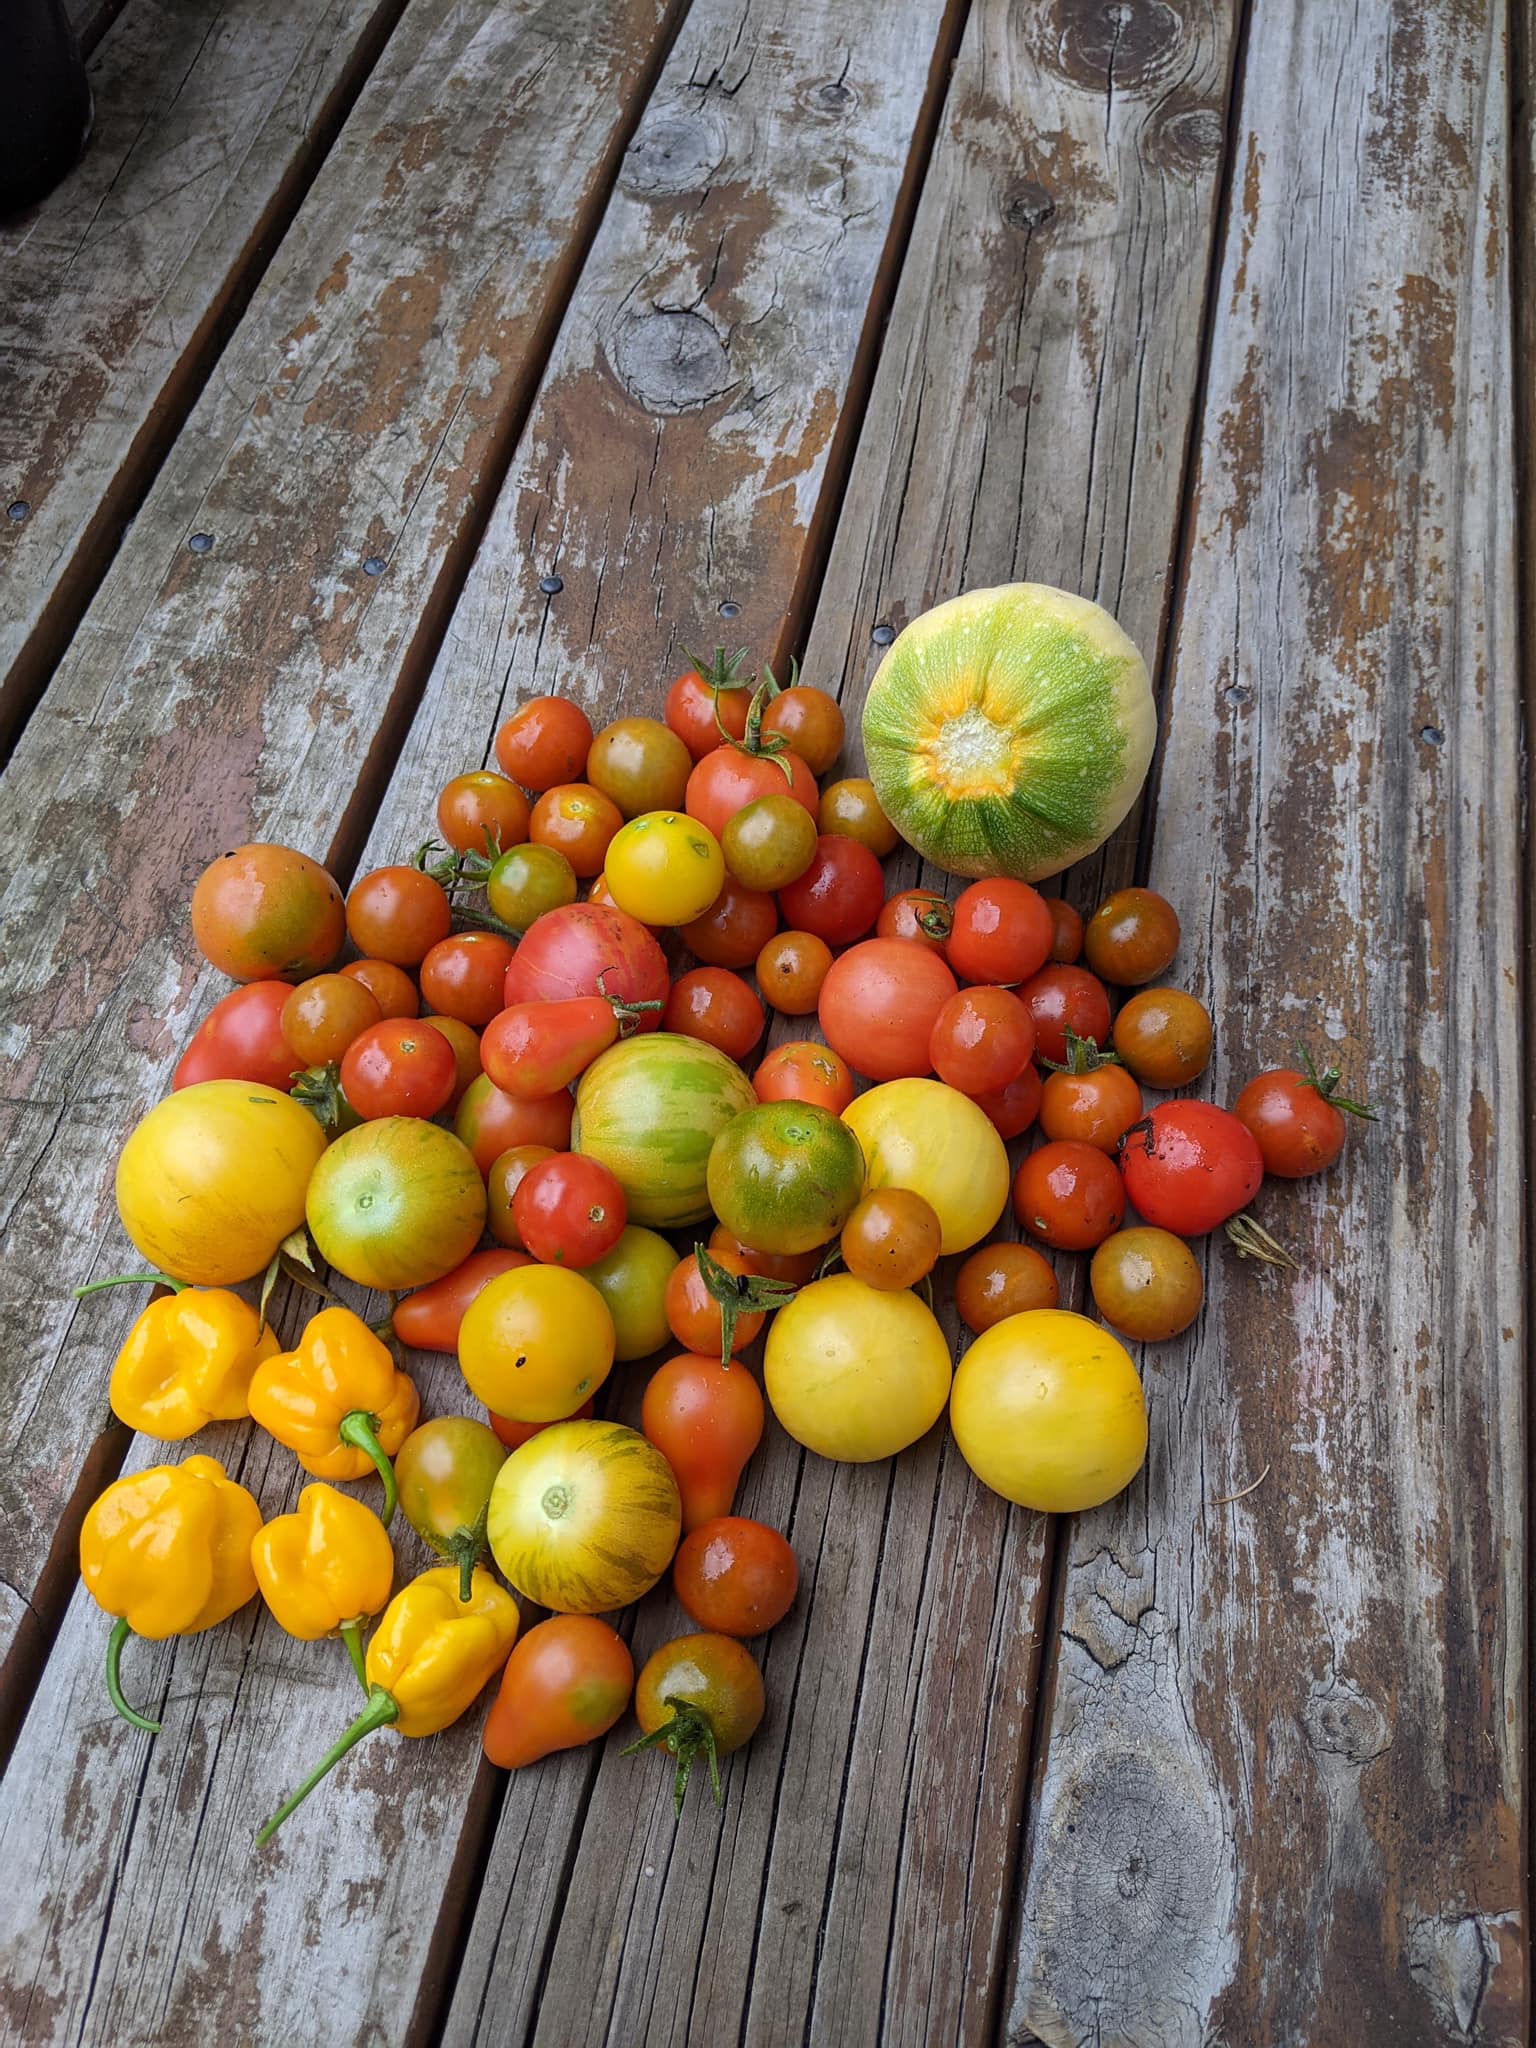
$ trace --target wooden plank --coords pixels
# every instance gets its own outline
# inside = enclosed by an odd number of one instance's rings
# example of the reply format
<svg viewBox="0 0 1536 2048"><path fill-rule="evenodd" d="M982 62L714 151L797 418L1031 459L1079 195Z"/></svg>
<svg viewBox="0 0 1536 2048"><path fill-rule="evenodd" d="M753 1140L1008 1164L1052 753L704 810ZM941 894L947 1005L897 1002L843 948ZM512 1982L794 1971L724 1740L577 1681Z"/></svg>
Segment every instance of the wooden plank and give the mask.
<svg viewBox="0 0 1536 2048"><path fill-rule="evenodd" d="M7 284L0 324L0 578L0 744L7 744L35 697L214 356L252 273L258 273L400 12L402 0L292 0L277 8L252 0L137 0L106 37L90 68L97 110L90 145L80 165L35 211L0 231L0 258Z"/></svg>
<svg viewBox="0 0 1536 2048"><path fill-rule="evenodd" d="M511 1779L445 2032L452 2047L519 2034L538 2001L536 2040L970 2041L986 2036L998 1986L1032 1699L1043 1529L977 1488L942 1434L880 1469L802 1461L773 1426L744 1490L745 1509L787 1529L802 1561L802 1597L762 1648L771 1710L753 1746L729 1767L724 1817L699 1804L674 1826L664 1774L605 1748L589 1795L590 1764L558 1767L571 1826L590 1797L555 1933L525 1899L541 1771ZM807 675L842 689L854 714L879 654L869 631L961 586L1027 574L1087 584L1153 649L1168 587L1196 365L1187 341L1204 295L1232 38L1231 12L1206 13L1183 28L1162 69L1114 63L1111 49L1042 62L1039 29L1000 0L973 9L917 216L807 651ZM637 1655L679 1628L679 1610L657 1595L640 1611ZM417 802L459 758L444 745ZM760 590L759 577L739 586L704 582L699 596Z"/></svg>
<svg viewBox="0 0 1536 2048"><path fill-rule="evenodd" d="M573 270L654 67L674 0L587 1L558 19L532 0L487 11L468 0L412 6L158 483L0 785L0 840L9 855L0 912L0 1014L5 1015L0 1316L30 1337L1 1388L0 1579L12 1589L6 1656L25 1635L52 1552L66 1591L80 1501L73 1491L105 1421L105 1371L133 1305L79 1319L65 1283L123 1255L111 1205L111 1161L127 1129L164 1088L179 1048L219 983L194 960L185 921L189 888L210 856L255 835L350 859L424 662L418 651L462 575Z"/></svg>
<svg viewBox="0 0 1536 2048"><path fill-rule="evenodd" d="M1524 1365L1517 885L1521 772L1516 662L1504 6L1291 3L1254 11L1150 872L1185 920L1181 976L1211 1002L1218 1025L1211 1091L1222 1099L1306 1037L1383 1109L1325 1181L1265 1187L1254 1206L1303 1261L1296 1278L1253 1272L1211 1246L1205 1312L1190 1337L1146 1353L1153 1449L1143 1480L1071 1531L1041 1793L1034 1811L1009 2040L1512 2043L1525 2038Z"/></svg>

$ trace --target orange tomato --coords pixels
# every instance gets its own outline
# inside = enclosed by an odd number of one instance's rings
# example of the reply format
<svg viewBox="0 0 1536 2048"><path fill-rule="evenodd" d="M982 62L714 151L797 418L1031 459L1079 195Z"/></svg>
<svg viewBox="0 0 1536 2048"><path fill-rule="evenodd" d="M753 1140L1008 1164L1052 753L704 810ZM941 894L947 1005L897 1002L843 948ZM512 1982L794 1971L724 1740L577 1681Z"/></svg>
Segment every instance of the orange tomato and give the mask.
<svg viewBox="0 0 1536 2048"><path fill-rule="evenodd" d="M846 1062L827 1046L811 1041L796 1041L779 1046L760 1063L753 1077L753 1086L760 1102L805 1101L840 1116L855 1097L855 1084Z"/></svg>
<svg viewBox="0 0 1536 2048"><path fill-rule="evenodd" d="M717 1348L714 1357L687 1352L671 1358L652 1375L642 1399L641 1430L672 1468L682 1500L682 1527L686 1532L730 1511L743 1470L762 1439L765 1406L757 1380L736 1360L722 1368Z"/></svg>
<svg viewBox="0 0 1536 2048"><path fill-rule="evenodd" d="M191 920L195 942L211 964L238 982L275 979L297 982L328 969L340 950L345 931L341 891L320 864L291 848L261 843L244 845L214 860L201 874L191 894Z"/></svg>
<svg viewBox="0 0 1536 2048"><path fill-rule="evenodd" d="M506 1769L519 1768L560 1750L580 1746L605 1734L621 1718L632 1696L635 1669L629 1649L611 1626L591 1614L556 1615L532 1627L515 1646L505 1668L483 1732L483 1751L490 1762Z"/></svg>

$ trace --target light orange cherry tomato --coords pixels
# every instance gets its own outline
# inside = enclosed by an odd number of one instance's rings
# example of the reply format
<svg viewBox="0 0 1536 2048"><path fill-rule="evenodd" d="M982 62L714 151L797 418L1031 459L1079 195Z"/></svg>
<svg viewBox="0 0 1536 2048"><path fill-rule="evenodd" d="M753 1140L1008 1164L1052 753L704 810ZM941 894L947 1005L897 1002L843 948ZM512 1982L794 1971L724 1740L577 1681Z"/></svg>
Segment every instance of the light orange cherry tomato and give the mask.
<svg viewBox="0 0 1536 2048"><path fill-rule="evenodd" d="M760 1063L753 1077L753 1086L760 1102L799 1101L810 1103L840 1116L854 1098L856 1087L846 1061L828 1047L811 1040L781 1044Z"/></svg>

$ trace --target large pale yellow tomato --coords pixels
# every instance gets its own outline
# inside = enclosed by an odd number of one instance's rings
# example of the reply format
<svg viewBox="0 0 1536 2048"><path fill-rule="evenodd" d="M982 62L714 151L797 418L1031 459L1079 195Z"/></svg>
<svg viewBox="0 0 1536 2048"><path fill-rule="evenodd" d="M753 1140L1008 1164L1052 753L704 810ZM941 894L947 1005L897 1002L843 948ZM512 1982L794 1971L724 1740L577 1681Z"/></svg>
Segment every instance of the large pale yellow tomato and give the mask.
<svg viewBox="0 0 1536 2048"><path fill-rule="evenodd" d="M866 1161L865 1192L879 1188L901 1188L920 1194L939 1216L942 1232L943 1254L960 1252L979 1242L996 1224L1008 1197L1010 1177L1005 1147L990 1119L973 1101L938 1080L910 1078L888 1082L855 1099L843 1117L860 1141Z"/></svg>
<svg viewBox="0 0 1536 2048"><path fill-rule="evenodd" d="M877 1290L850 1275L838 1274L807 1285L776 1315L769 1330L764 1361L764 1385L777 1419L792 1437L819 1455L847 1462L867 1462L893 1455L922 1437L943 1412L952 1379L949 1344L930 1310L912 1292Z"/></svg>
<svg viewBox="0 0 1536 2048"><path fill-rule="evenodd" d="M1132 1358L1114 1336L1085 1317L1064 1310L1036 1309L1009 1316L979 1336L961 1360L951 1393L951 1428L964 1458L981 1480L1011 1502L1045 1512L1077 1512L1099 1505L1122 1490L1144 1463L1148 1439L1145 1398Z"/></svg>
<svg viewBox="0 0 1536 2048"><path fill-rule="evenodd" d="M471 1391L495 1414L519 1422L543 1424L572 1416L609 1376L616 1349L615 1321L603 1296L582 1274L561 1266L532 1264L497 1275L469 1305L460 1327L458 1352L461 1369Z"/></svg>
<svg viewBox="0 0 1536 2048"><path fill-rule="evenodd" d="M307 1185L327 1145L319 1124L307 1109L276 1089L241 1081L215 1080L184 1087L151 1109L130 1134L117 1163L116 1200L123 1226L136 1248L153 1265L177 1279L206 1286L226 1286L262 1273L283 1239L303 1223Z"/></svg>
<svg viewBox="0 0 1536 2048"><path fill-rule="evenodd" d="M356 1283L384 1291L426 1286L452 1271L475 1249L485 1227L485 1187L470 1151L453 1133L418 1117L398 1116L367 1121L337 1138L316 1170L308 1190L307 1217L317 1247L327 1262Z"/></svg>
<svg viewBox="0 0 1536 2048"><path fill-rule="evenodd" d="M599 1613L615 1610L640 1598L656 1584L672 1560L682 1528L679 1490L667 1460L639 1432L608 1421L577 1420L554 1424L512 1452L496 1477L489 1502L487 1533L496 1562L512 1586L531 1601L559 1613Z"/></svg>

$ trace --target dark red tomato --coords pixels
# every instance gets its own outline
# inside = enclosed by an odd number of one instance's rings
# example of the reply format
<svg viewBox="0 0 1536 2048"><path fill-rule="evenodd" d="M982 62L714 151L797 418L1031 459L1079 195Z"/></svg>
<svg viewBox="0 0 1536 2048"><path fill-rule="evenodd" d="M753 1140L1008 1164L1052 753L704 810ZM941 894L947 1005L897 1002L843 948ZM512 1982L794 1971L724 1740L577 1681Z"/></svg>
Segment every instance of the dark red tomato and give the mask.
<svg viewBox="0 0 1536 2048"><path fill-rule="evenodd" d="M1120 1168L1127 1196L1146 1222L1186 1238L1206 1234L1242 1211L1262 1183L1265 1165L1258 1141L1236 1115L1215 1105L1189 1100L1160 1102L1124 1139Z"/></svg>
<svg viewBox="0 0 1536 2048"><path fill-rule="evenodd" d="M642 923L617 908L588 902L568 905L547 912L534 920L520 941L504 981L505 1004L600 996L636 1005L665 1002L670 986L666 959L658 943ZM659 1029L661 1010L640 1010L638 1030Z"/></svg>
<svg viewBox="0 0 1536 2048"><path fill-rule="evenodd" d="M522 1101L551 1095L570 1084L621 1035L620 1014L613 1004L600 997L581 997L555 1001L519 1003L500 1010L482 1033L480 1052L482 1067L500 1090Z"/></svg>
<svg viewBox="0 0 1536 2048"><path fill-rule="evenodd" d="M494 1276L533 1263L524 1252L498 1248L476 1251L443 1278L406 1296L393 1310L392 1321L396 1337L414 1349L455 1353L460 1325L467 1308Z"/></svg>
<svg viewBox="0 0 1536 2048"><path fill-rule="evenodd" d="M366 1120L396 1116L432 1117L448 1104L457 1083L457 1061L450 1042L426 1020L390 1019L368 1028L350 1044L340 1063L340 1085L348 1103Z"/></svg>
<svg viewBox="0 0 1536 2048"><path fill-rule="evenodd" d="M1016 991L1032 1012L1036 1028L1036 1057L1059 1066L1068 1063L1067 1031L1102 1048L1108 1045L1110 1029L1110 1005L1106 989L1091 972L1075 964L1051 964L1037 973Z"/></svg>
<svg viewBox="0 0 1536 2048"><path fill-rule="evenodd" d="M707 1520L685 1536L673 1563L673 1585L681 1606L700 1627L737 1638L753 1638L779 1625L793 1604L799 1580L796 1554L782 1534L763 1523L732 1515Z"/></svg>
<svg viewBox="0 0 1536 2048"><path fill-rule="evenodd" d="M1001 1090L979 1094L973 1098L1006 1141L1019 1136L1035 1122L1040 1110L1042 1098L1042 1081L1037 1069L1031 1064L1026 1066L1016 1079Z"/></svg>
<svg viewBox="0 0 1536 2048"><path fill-rule="evenodd" d="M1173 960L1180 942L1180 923L1173 906L1155 891L1133 886L1114 893L1097 908L1086 925L1083 950L1088 966L1104 980L1119 986L1139 986L1157 979Z"/></svg>
<svg viewBox="0 0 1536 2048"><path fill-rule="evenodd" d="M764 945L778 929L778 907L773 895L748 888L729 875L710 908L697 918L679 928L682 943L704 964L722 968L743 968L751 966Z"/></svg>
<svg viewBox="0 0 1536 2048"><path fill-rule="evenodd" d="M539 1261L581 1269L593 1265L615 1247L625 1228L627 1219L624 1191L608 1168L580 1154L562 1153L533 1165L518 1184L512 1202L513 1221L523 1244Z"/></svg>
<svg viewBox="0 0 1536 2048"><path fill-rule="evenodd" d="M835 697L814 686L795 684L783 690L768 705L762 719L762 732L780 735L805 762L817 778L828 772L843 746L845 723L842 710Z"/></svg>
<svg viewBox="0 0 1536 2048"><path fill-rule="evenodd" d="M545 695L525 702L499 729L494 748L503 773L526 789L542 792L562 783L576 782L582 777L594 734L587 715L568 699Z"/></svg>
<svg viewBox="0 0 1536 2048"><path fill-rule="evenodd" d="M1033 1057L1036 1031L1030 1010L1010 991L1002 987L980 986L960 990L946 1001L935 1022L929 1046L934 1070L945 1083L972 1096L1000 1091L1018 1078Z"/></svg>
<svg viewBox="0 0 1536 2048"><path fill-rule="evenodd" d="M1071 963L1078 960L1082 952L1084 940L1084 922L1080 913L1072 904L1059 897L1046 897L1044 901L1052 916L1053 930L1049 959L1059 963Z"/></svg>
<svg viewBox="0 0 1536 2048"><path fill-rule="evenodd" d="M964 981L1016 986L1036 973L1048 959L1055 925L1044 898L1029 884L1008 878L992 878L972 883L963 891L953 906L953 925L946 951L949 963Z"/></svg>
<svg viewBox="0 0 1536 2048"><path fill-rule="evenodd" d="M820 797L816 781L803 760L791 750L775 756L750 754L738 745L719 747L697 763L689 779L685 809L719 839L728 821L748 804L765 795L788 793L816 819Z"/></svg>
<svg viewBox="0 0 1536 2048"><path fill-rule="evenodd" d="M1335 1095L1341 1074L1331 1067L1322 1074L1286 1069L1269 1070L1255 1077L1240 1092L1233 1113L1257 1141L1267 1173L1283 1178L1302 1178L1325 1169L1337 1159L1346 1141L1346 1113L1372 1120L1375 1114L1366 1106Z"/></svg>
<svg viewBox="0 0 1536 2048"><path fill-rule="evenodd" d="M681 739L696 763L731 740L740 741L745 735L751 699L751 690L738 686L721 688L717 695L697 670L689 669L676 680L669 691L664 712L666 725Z"/></svg>
<svg viewBox="0 0 1536 2048"><path fill-rule="evenodd" d="M208 1080L229 1079L258 1083L285 1092L290 1088L294 1072L308 1063L297 1057L286 1041L281 1026L282 1012L294 990L288 982L256 981L237 988L221 999L197 1027L174 1072L172 1090Z"/></svg>
<svg viewBox="0 0 1536 2048"><path fill-rule="evenodd" d="M957 992L954 975L931 948L906 940L871 939L855 946L834 961L823 983L818 1003L818 1020L827 1043L858 1073L873 1081L926 1076L932 1069L930 1045L934 1025L945 1002Z"/></svg>
<svg viewBox="0 0 1536 2048"><path fill-rule="evenodd" d="M470 932L454 935L435 944L421 962L419 973L422 995L431 1009L480 1029L503 1008L503 992L506 972L515 951L511 943L496 933Z"/></svg>
<svg viewBox="0 0 1536 2048"><path fill-rule="evenodd" d="M1113 1161L1102 1151L1074 1140L1046 1143L1024 1159L1014 1180L1013 1208L1020 1225L1035 1239L1060 1250L1094 1249L1121 1226L1127 1193Z"/></svg>
<svg viewBox="0 0 1536 2048"><path fill-rule="evenodd" d="M880 911L876 926L876 936L919 941L943 955L952 926L953 911L950 903L934 891L910 888L890 897Z"/></svg>
<svg viewBox="0 0 1536 2048"><path fill-rule="evenodd" d="M817 851L805 873L779 892L779 903L788 925L818 935L830 946L846 946L873 930L884 899L884 875L879 859L860 842L840 835L821 835L817 842Z"/></svg>
<svg viewBox="0 0 1536 2048"><path fill-rule="evenodd" d="M710 966L690 971L675 983L664 1014L664 1030L692 1037L711 1045L738 1062L744 1061L763 1035L765 1016L761 1002L743 980L723 968Z"/></svg>
<svg viewBox="0 0 1536 2048"><path fill-rule="evenodd" d="M437 824L444 841L455 851L495 856L528 839L530 812L527 798L515 784L493 770L481 769L462 774L447 782L437 800Z"/></svg>
<svg viewBox="0 0 1536 2048"><path fill-rule="evenodd" d="M361 954L405 968L416 967L434 944L450 935L451 909L448 896L440 884L414 866L396 865L373 870L355 882L345 901L348 932Z"/></svg>
<svg viewBox="0 0 1536 2048"><path fill-rule="evenodd" d="M488 1175L499 1155L514 1147L539 1143L560 1151L568 1148L574 1109L573 1098L565 1089L531 1101L520 1101L497 1088L488 1075L482 1074L464 1093L455 1116L455 1133L471 1152L482 1175Z"/></svg>

